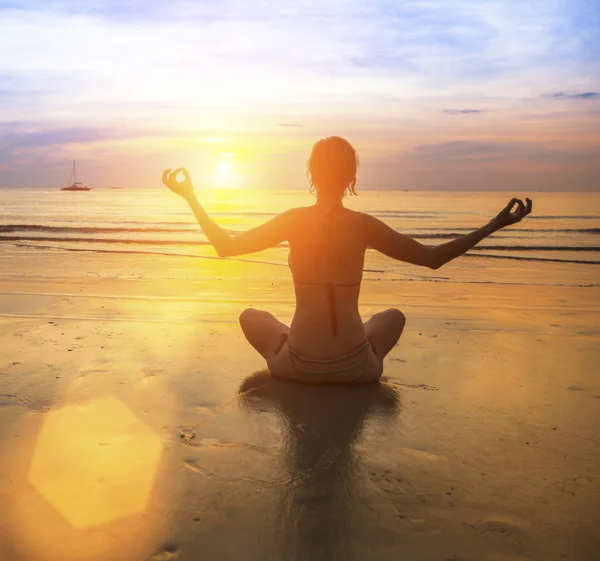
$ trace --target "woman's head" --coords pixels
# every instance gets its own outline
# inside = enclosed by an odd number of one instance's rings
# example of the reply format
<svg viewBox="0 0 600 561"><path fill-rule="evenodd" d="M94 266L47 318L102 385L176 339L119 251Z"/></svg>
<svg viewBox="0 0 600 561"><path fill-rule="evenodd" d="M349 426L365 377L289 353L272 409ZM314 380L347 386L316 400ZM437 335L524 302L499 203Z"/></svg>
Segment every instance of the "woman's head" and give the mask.
<svg viewBox="0 0 600 561"><path fill-rule="evenodd" d="M310 192L316 191L323 194L344 196L348 191L353 195L357 194L355 189L358 160L356 152L349 142L340 137L335 136L322 139L314 144L310 157L307 163L307 175L311 183Z"/></svg>

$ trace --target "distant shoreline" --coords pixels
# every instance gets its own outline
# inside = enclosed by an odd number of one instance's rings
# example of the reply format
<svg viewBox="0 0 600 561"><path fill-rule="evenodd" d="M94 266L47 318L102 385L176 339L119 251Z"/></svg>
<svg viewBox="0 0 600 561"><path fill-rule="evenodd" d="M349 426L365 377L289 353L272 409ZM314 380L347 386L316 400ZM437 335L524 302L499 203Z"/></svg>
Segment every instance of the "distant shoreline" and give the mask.
<svg viewBox="0 0 600 561"><path fill-rule="evenodd" d="M397 189L392 188L384 189L373 189L357 186L358 196L363 192L376 193L394 192L399 193L430 194L442 193L446 194L451 193L457 194L478 193L496 193L501 194L532 193L555 194L592 194L596 195L600 194L598 190L588 189L561 191L533 189L525 187L508 188L500 190L490 190L486 189L472 190L436 189L421 189L417 190ZM199 193L203 190L212 192L216 191L229 192L257 192L280 193L308 193L308 187L305 189L277 189L263 188L259 189L251 188L242 188L238 189L206 186L208 187L197 187L196 189ZM106 191L113 190L136 191L144 191L165 190L164 186L156 186L154 187L93 187L93 191ZM49 187L29 186L0 186L0 190L9 189L49 191L60 191L60 187L54 186Z"/></svg>

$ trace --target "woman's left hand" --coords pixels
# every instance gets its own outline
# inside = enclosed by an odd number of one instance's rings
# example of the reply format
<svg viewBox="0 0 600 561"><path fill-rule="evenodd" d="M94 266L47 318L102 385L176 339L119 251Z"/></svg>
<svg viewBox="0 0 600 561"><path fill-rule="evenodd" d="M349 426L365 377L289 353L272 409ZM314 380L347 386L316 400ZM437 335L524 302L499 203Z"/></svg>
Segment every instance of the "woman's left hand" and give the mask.
<svg viewBox="0 0 600 561"><path fill-rule="evenodd" d="M170 190L184 198L188 198L194 194L194 190L189 173L185 168L178 168L173 171L169 168L163 172L162 181ZM177 176L180 172L183 173L184 179L180 182L177 181Z"/></svg>
<svg viewBox="0 0 600 561"><path fill-rule="evenodd" d="M508 204L490 223L495 231L505 227L519 222L526 216L532 212L532 200L526 197L526 205L519 199L513 197ZM516 204L516 211L512 211Z"/></svg>

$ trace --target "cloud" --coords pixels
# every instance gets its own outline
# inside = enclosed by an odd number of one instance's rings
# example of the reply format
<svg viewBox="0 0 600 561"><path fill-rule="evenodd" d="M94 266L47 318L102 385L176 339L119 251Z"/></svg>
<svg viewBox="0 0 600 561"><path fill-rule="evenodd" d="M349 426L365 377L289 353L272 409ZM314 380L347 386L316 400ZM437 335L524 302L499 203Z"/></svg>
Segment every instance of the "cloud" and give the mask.
<svg viewBox="0 0 600 561"><path fill-rule="evenodd" d="M474 166L485 164L514 164L518 162L525 162L553 165L578 165L600 161L600 148L583 150L575 150L551 145L541 142L521 142L517 141L501 142L471 141L452 141L436 144L422 144L397 156L405 163L411 165L451 166L468 164Z"/></svg>
<svg viewBox="0 0 600 561"><path fill-rule="evenodd" d="M111 131L92 128L78 128L74 129L54 129L29 132L19 135L14 139L13 146L25 146L29 147L74 144L84 144L118 138L125 138L129 135L124 131Z"/></svg>
<svg viewBox="0 0 600 561"><path fill-rule="evenodd" d="M471 109L443 109L442 112L446 114L452 115L467 114L479 114L484 112L483 110Z"/></svg>
<svg viewBox="0 0 600 561"><path fill-rule="evenodd" d="M65 127L59 128L44 126L32 127L28 124L23 122L0 123L0 136L3 140L2 145L14 148L28 148L80 144L86 144L119 140L126 140L144 137L156 137L173 136L173 131L144 129L95 127Z"/></svg>
<svg viewBox="0 0 600 561"><path fill-rule="evenodd" d="M39 80L65 94L48 96L48 105L56 110L75 106L89 117L92 105L111 104L111 113L118 112L118 103L128 100L156 102L170 100L175 107L201 105L220 111L259 102L261 112L278 105L297 106L303 104L344 106L369 94L405 97L475 91L486 92L501 85L513 96L530 88L521 75L527 71L529 83L545 73L555 79L556 71L568 56L571 69L581 53L581 44L563 31L570 20L570 12L562 2L534 2L531 8L515 0L482 3L472 0L414 2L408 1L367 3L357 0L319 2L312 0L249 3L243 0L181 2L141 2L132 4L113 1L53 2L51 10L40 0L21 3L23 9L3 11L0 27L0 68L32 84ZM577 37L588 29L581 25Z"/></svg>
<svg viewBox="0 0 600 561"><path fill-rule="evenodd" d="M568 94L563 92L556 92L558 93L549 94L547 97L564 100L568 99L571 100L579 100L600 99L600 92L588 92Z"/></svg>
<svg viewBox="0 0 600 561"><path fill-rule="evenodd" d="M489 190L512 191L525 190L570 191L576 190L597 191L600 172L600 147L585 149L575 149L539 142L510 142L454 141L434 144L425 144L375 160L362 161L359 183L375 189L472 190Z"/></svg>

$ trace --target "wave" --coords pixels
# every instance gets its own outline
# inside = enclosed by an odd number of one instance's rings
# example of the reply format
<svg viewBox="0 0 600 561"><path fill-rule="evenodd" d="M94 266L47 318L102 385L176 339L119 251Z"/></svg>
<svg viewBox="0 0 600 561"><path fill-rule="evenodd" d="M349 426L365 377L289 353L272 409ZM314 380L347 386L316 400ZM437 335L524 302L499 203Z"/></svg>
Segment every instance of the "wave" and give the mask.
<svg viewBox="0 0 600 561"><path fill-rule="evenodd" d="M165 240L128 239L122 238L116 239L87 237L83 238L65 237L35 236L8 236L0 235L0 241L32 241L57 242L92 243L119 244L161 245L193 246L200 245L212 245L207 241L203 240L191 241Z"/></svg>
<svg viewBox="0 0 600 561"><path fill-rule="evenodd" d="M511 227L499 232L503 234L516 233L579 233L600 234L600 228L534 228L536 229L529 228ZM457 232L461 232L461 236L465 232L472 232L475 228L468 228L454 227L451 228ZM430 231L442 231L446 232L449 228L439 227L424 227L423 230Z"/></svg>
<svg viewBox="0 0 600 561"><path fill-rule="evenodd" d="M212 256L154 251L123 250L115 249L80 248L59 246L43 245L34 245L18 243L14 243L14 246L31 249L49 249L62 251L100 253L146 255L155 255L171 257L180 257L196 259L200 259L219 260L224 258ZM593 261L574 259L564 259L540 257L531 257L487 254L477 253L479 254L467 253L462 257L479 258L505 259L521 261L530 261L556 263L578 264L593 265L600 265L600 261ZM271 265L279 267L288 267L287 263L282 263L240 258L225 258L234 261ZM366 272L385 274L385 271L378 270L364 269L365 274Z"/></svg>
<svg viewBox="0 0 600 561"><path fill-rule="evenodd" d="M600 220L600 216L596 215L555 215L545 216L528 216L526 220L562 220L566 219L583 220L590 220L594 219L596 220Z"/></svg>
<svg viewBox="0 0 600 561"><path fill-rule="evenodd" d="M422 210L392 210L379 209L375 210L367 210L363 212L375 216L398 217L423 218L435 218L443 216L468 215L472 215L472 212L452 211L446 210L442 211ZM600 215L532 215L527 217L527 220L555 220L576 219L590 220L593 219L600 220ZM236 212L211 211L210 215L221 216L274 216L278 214L277 212L234 211ZM189 215L189 211L171 213L180 216Z"/></svg>
<svg viewBox="0 0 600 561"><path fill-rule="evenodd" d="M189 228L140 227L104 227L98 226L94 227L76 226L62 226L40 225L0 225L0 233L6 232L10 233L28 231L76 233L121 233L125 232L140 233L159 233L163 232L168 233L187 232L199 229L195 223L189 223Z"/></svg>
<svg viewBox="0 0 600 561"><path fill-rule="evenodd" d="M106 253L114 254L153 255L172 257L181 257L197 259L212 260L219 260L226 259L231 261L271 265L281 267L287 267L287 263L281 263L233 257L227 258L223 258L216 256L198 255L192 254L151 251L119 250L90 248L78 248L44 245L46 246L34 246L27 244L22 244L16 243L15 246L24 248L35 249L49 249L62 251L75 252ZM379 272L377 271L369 271L372 272Z"/></svg>
<svg viewBox="0 0 600 561"><path fill-rule="evenodd" d="M13 242L22 241L39 242L84 243L125 244L164 246L188 246L211 245L208 241L202 239L185 241L175 240L138 239L128 238L121 238L115 239L91 237L72 237L4 235L0 235L0 241L6 241ZM483 245L472 248L472 250L479 251L550 251L561 252L565 251L572 252L600 252L600 247L592 246L518 245ZM275 247L289 247L288 243L282 243ZM442 237L449 237L444 235Z"/></svg>
<svg viewBox="0 0 600 561"><path fill-rule="evenodd" d="M521 261L532 261L545 262L562 263L577 264L600 265L600 261L593 261L573 259L564 259L540 257L533 257L515 256L505 255L483 254L471 254L467 253L460 257L480 257L500 259L505 259Z"/></svg>
<svg viewBox="0 0 600 561"><path fill-rule="evenodd" d="M136 226L59 226L40 224L12 224L0 225L0 235L4 233L33 232L60 233L79 233L83 234L104 233L108 234L115 233L187 233L201 231L195 222L153 222L151 226L140 227ZM462 236L466 232L471 232L474 228L452 228L453 232L445 228L433 228L423 228L424 232L416 230L412 232L402 232L408 236L423 239L431 239L456 238ZM592 234L596 235L600 234L600 228L536 229L516 228L502 231L501 235L513 235L521 233L540 233L569 234L573 233ZM132 224L148 224L143 222L132 222ZM228 230L232 233L237 233L233 230Z"/></svg>
<svg viewBox="0 0 600 561"><path fill-rule="evenodd" d="M188 228L141 228L135 227L131 228L127 227L84 227L32 225L14 225L0 226L0 240L12 238L3 234L9 234L29 232L35 232L65 234L108 234L131 233L152 233L156 234L183 233L201 233L201 229L195 224L190 224ZM422 239L454 239L462 236L463 234L459 232L431 233L410 232L405 234L411 237ZM224 229L231 234L239 234L239 231ZM79 241L78 238L64 238L60 241L68 240ZM29 238L23 235L23 239L46 239L41 237ZM47 239L60 239L52 237Z"/></svg>
<svg viewBox="0 0 600 561"><path fill-rule="evenodd" d="M516 228L508 231L517 232L521 232L536 233L540 232L545 233L577 233L596 234L600 234L600 228L576 228L554 229L532 229Z"/></svg>
<svg viewBox="0 0 600 561"><path fill-rule="evenodd" d="M485 246L477 246L472 248L472 250L482 251L480 250L509 251L558 251L581 252L596 252L600 251L600 247L586 246L517 246L513 245L507 246L496 246L488 245L490 246L483 245Z"/></svg>

